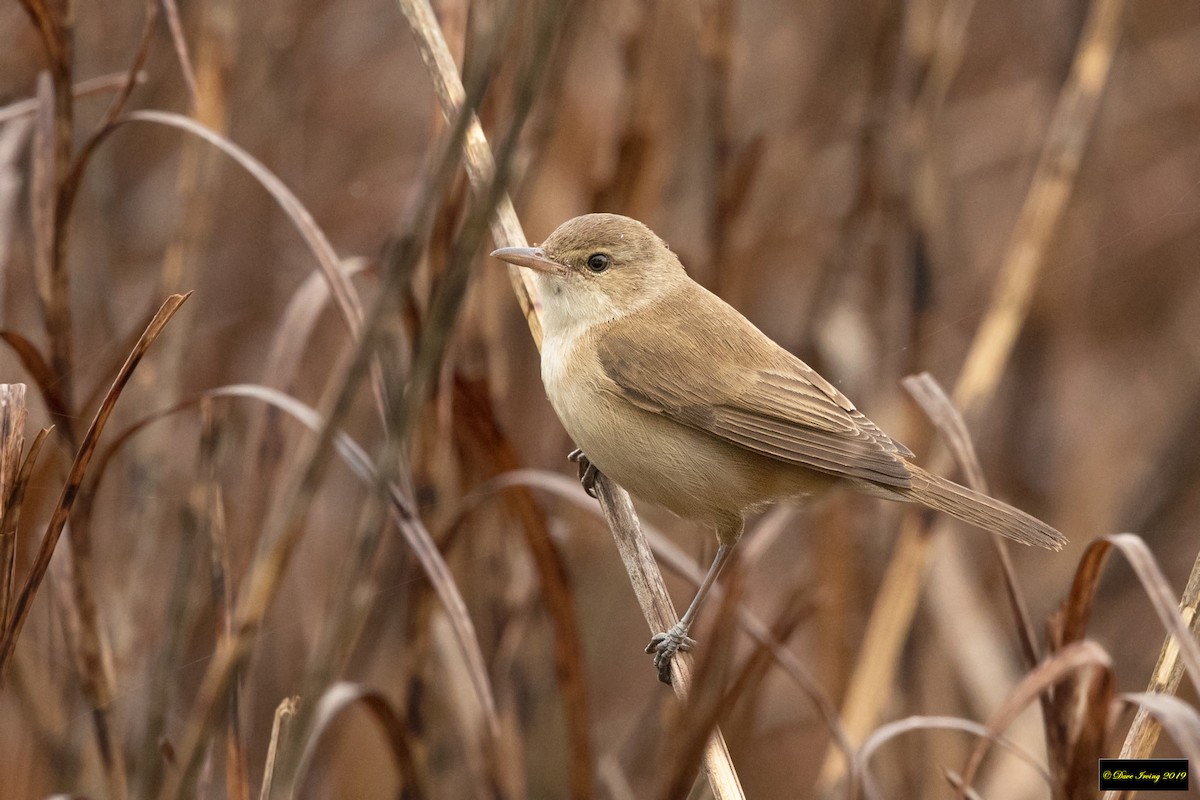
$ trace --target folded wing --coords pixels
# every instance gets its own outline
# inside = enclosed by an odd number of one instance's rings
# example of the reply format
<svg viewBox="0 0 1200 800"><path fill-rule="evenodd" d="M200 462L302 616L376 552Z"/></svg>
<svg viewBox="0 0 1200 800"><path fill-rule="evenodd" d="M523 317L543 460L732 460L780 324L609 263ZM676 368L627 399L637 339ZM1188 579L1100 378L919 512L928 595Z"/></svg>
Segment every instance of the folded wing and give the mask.
<svg viewBox="0 0 1200 800"><path fill-rule="evenodd" d="M598 338L597 354L602 368L623 395L636 405L760 454L786 462L898 488L910 488L912 475L903 459L912 454L881 431L843 395L800 360L782 349L738 315L733 326L727 313L706 323L701 317L713 315L709 295L690 305L680 304L684 311L677 319L656 312L653 320L664 327L658 336L631 338L621 332L633 326L615 325ZM722 331L718 340L702 339L706 331Z"/></svg>

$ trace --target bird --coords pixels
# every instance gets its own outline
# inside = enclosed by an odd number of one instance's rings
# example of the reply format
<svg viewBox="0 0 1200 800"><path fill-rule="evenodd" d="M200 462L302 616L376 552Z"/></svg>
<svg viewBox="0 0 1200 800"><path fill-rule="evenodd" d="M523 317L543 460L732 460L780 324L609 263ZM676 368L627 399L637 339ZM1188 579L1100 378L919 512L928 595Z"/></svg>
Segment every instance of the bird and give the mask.
<svg viewBox="0 0 1200 800"><path fill-rule="evenodd" d="M919 504L1027 545L1060 550L1067 540L1059 531L1019 509L922 469L913 462L914 454L868 419L842 392L796 356L772 340L734 308L689 277L678 257L661 238L640 221L616 214L591 213L562 222L539 247L500 247L491 256L531 272L540 294L543 335L540 373L551 405L578 449L570 454L590 495L598 470L640 498L715 530L719 549L689 608L670 630L655 634L647 648L663 682L670 683L670 662L677 652L695 646L688 633L706 596L741 537L747 515L774 501L809 499L840 485L884 499Z"/></svg>

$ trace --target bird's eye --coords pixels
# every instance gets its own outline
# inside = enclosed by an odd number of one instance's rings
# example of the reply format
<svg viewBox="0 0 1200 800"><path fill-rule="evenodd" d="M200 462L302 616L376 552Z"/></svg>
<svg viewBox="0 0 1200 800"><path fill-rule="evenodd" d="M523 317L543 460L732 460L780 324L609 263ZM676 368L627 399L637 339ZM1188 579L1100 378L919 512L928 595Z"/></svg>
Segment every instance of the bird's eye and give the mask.
<svg viewBox="0 0 1200 800"><path fill-rule="evenodd" d="M601 253L597 253L590 256L587 261L587 266L590 271L594 273L601 273L608 269L610 265L610 258L606 255Z"/></svg>

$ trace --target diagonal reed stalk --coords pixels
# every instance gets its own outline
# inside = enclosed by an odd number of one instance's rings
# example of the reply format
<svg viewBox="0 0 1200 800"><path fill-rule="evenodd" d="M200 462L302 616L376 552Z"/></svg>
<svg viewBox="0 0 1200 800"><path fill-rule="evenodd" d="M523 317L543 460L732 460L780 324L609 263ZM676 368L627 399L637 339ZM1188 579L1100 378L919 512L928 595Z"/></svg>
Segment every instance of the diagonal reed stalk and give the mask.
<svg viewBox="0 0 1200 800"><path fill-rule="evenodd" d="M1007 366L1018 334L1027 316L1048 249L1065 212L1114 60L1120 33L1124 0L1093 0L1074 57L1071 72L1060 93L1033 178L1014 229L995 286L991 305L975 336L952 396L966 417L977 416L994 391ZM890 695L903 644L912 625L932 538L916 515L909 515L881 584L843 707L843 719L852 741L860 744L879 721ZM825 793L846 773L841 752L831 746L827 751L818 782Z"/></svg>
<svg viewBox="0 0 1200 800"><path fill-rule="evenodd" d="M626 491L603 477L597 485L602 507L634 588L640 606L652 631L668 630L678 618ZM464 90L457 69L428 0L399 0L399 5L416 37L422 58L428 70L444 115L453 120L462 108ZM704 770L714 794L720 800L744 797L743 792L719 729L715 729L705 751ZM472 187L478 193L491 183L496 165L479 122L472 120L466 138L464 161ZM516 268L509 267L510 280L535 342L540 349L542 336L538 296L531 279ZM509 197L505 194L498 202L492 224L493 239L498 246L524 246L528 243ZM686 698L691 682L691 660L684 656L673 661L672 686L681 698Z"/></svg>

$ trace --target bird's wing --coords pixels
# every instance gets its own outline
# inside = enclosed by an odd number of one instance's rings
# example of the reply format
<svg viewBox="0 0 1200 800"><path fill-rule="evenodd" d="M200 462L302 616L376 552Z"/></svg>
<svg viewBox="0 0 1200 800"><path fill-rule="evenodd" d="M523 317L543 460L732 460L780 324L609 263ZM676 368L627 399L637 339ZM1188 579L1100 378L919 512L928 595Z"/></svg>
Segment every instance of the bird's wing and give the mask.
<svg viewBox="0 0 1200 800"><path fill-rule="evenodd" d="M599 364L621 394L636 405L766 456L835 474L902 488L910 487L911 475L903 458L912 454L885 434L857 410L849 400L803 362L782 349L735 312L714 306L723 303L702 289L693 304L676 304L674 313L659 308L640 317L652 325L654 335L646 337L646 325L614 324L596 339ZM627 332L636 325L640 335L634 340Z"/></svg>

